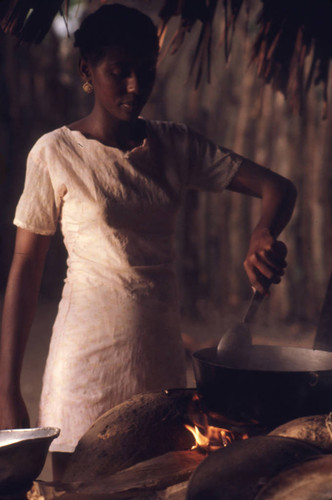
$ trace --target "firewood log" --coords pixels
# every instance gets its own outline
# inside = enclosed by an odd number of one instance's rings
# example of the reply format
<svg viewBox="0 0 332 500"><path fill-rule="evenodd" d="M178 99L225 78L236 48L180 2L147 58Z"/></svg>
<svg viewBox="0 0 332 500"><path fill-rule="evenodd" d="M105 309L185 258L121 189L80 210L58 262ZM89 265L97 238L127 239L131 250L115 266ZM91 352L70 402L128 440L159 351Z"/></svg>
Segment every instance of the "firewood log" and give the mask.
<svg viewBox="0 0 332 500"><path fill-rule="evenodd" d="M326 451L332 452L332 413L325 415L318 415L299 418L286 423L278 427L269 433L269 435L276 436L289 437L301 440L314 445Z"/></svg>
<svg viewBox="0 0 332 500"><path fill-rule="evenodd" d="M189 389L180 389L137 395L125 402L111 409L100 417L80 440L73 454L63 479L65 481L86 481L108 476L137 463L171 451L190 449L194 443L193 437L183 425L191 419L187 416L194 409L193 396L196 391Z"/></svg>
<svg viewBox="0 0 332 500"><path fill-rule="evenodd" d="M143 498L152 500L171 498L184 498L188 478L206 456L196 451L175 451L142 462L104 478L98 480L86 481L79 483L54 483L39 481L35 482L28 498L32 500L46 499L51 500L61 497L61 500L99 500L139 499ZM175 497L170 494L173 490ZM175 495L179 489L179 495ZM178 484L178 488L173 487Z"/></svg>
<svg viewBox="0 0 332 500"><path fill-rule="evenodd" d="M291 467L314 456L321 456L323 451L312 445L293 438L274 436L257 436L245 440L234 441L228 446L212 453L199 465L191 477L189 482L186 500L220 499L225 500L253 500L260 489L271 480L274 476ZM294 500L291 495L286 500Z"/></svg>

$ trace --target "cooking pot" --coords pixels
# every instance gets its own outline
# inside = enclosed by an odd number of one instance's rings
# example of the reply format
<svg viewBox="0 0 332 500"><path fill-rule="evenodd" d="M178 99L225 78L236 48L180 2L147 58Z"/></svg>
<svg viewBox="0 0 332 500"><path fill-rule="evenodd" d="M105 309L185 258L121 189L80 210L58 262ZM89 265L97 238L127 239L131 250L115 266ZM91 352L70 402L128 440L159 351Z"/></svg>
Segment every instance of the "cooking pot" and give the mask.
<svg viewBox="0 0 332 500"><path fill-rule="evenodd" d="M332 410L332 353L328 352L303 348L265 345L254 345L249 347L241 357L240 365L233 362L218 361L217 351L216 347L199 350L193 354L193 365L198 391L209 412L221 414L233 421L244 423L258 423L267 428L276 426L297 417L315 414L326 413Z"/></svg>

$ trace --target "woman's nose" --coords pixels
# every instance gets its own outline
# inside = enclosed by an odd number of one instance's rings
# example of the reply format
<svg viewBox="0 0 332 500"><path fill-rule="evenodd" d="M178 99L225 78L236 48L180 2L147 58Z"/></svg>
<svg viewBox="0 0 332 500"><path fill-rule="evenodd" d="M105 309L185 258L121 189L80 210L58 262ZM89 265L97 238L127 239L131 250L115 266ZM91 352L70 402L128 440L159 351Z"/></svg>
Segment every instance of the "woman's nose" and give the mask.
<svg viewBox="0 0 332 500"><path fill-rule="evenodd" d="M132 72L128 78L127 79L127 92L129 93L133 93L138 94L139 92L139 87L138 80L137 76L135 72Z"/></svg>

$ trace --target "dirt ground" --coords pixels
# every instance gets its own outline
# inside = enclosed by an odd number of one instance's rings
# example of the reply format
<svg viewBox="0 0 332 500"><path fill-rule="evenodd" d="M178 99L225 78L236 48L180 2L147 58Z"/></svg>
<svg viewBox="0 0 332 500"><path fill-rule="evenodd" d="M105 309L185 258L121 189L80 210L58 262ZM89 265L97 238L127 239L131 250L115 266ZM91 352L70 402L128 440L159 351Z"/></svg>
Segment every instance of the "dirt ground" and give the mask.
<svg viewBox="0 0 332 500"><path fill-rule="evenodd" d="M38 405L42 382L42 376L46 359L53 321L57 310L57 302L41 299L39 303L36 316L28 342L21 379L23 396L26 402L30 414L31 426L35 426L37 421ZM187 387L195 387L195 382L190 359L190 353L201 348L216 345L224 328L230 323L238 321L238 317L230 317L223 323L211 315L211 324L203 324L199 321L183 320L182 333L187 353ZM267 326L263 321L255 327L254 343L267 343L311 347L316 328L310 326L304 327L300 324ZM49 456L40 477L44 480L51 480L51 465Z"/></svg>

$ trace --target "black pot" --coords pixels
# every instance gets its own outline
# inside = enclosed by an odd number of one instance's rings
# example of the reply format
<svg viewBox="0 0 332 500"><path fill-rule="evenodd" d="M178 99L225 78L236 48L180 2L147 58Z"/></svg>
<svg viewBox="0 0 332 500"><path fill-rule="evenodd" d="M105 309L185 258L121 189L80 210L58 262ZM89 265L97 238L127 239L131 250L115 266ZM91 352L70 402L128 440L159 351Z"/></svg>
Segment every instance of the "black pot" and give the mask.
<svg viewBox="0 0 332 500"><path fill-rule="evenodd" d="M216 348L209 348L198 351L193 354L193 363L198 392L201 396L209 411L221 414L233 421L244 423L258 423L264 426L272 428L292 419L302 416L326 413L332 410L332 353L294 347L264 346L251 346L248 350L247 356L242 357L241 366L236 366L231 363L219 363Z"/></svg>

